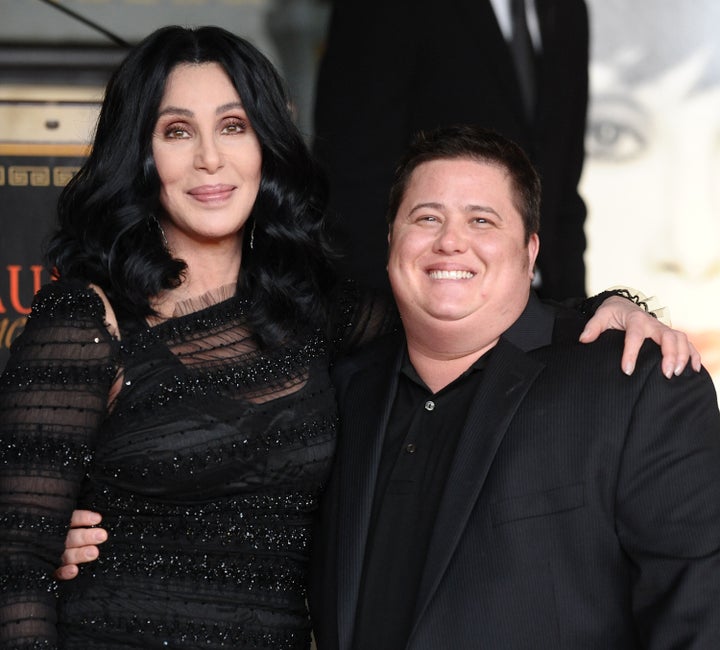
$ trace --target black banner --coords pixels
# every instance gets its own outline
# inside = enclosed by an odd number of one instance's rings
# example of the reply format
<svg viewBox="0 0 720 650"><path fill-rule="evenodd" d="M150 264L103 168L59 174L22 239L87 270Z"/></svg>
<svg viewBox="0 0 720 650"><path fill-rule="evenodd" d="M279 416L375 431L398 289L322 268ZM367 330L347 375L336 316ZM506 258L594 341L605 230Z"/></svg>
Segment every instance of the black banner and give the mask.
<svg viewBox="0 0 720 650"><path fill-rule="evenodd" d="M34 293L45 283L51 279L43 264L43 247L56 222L56 202L62 188L78 169L88 151L87 146L78 144L0 144L0 372L6 364L12 342L22 330L27 318Z"/></svg>

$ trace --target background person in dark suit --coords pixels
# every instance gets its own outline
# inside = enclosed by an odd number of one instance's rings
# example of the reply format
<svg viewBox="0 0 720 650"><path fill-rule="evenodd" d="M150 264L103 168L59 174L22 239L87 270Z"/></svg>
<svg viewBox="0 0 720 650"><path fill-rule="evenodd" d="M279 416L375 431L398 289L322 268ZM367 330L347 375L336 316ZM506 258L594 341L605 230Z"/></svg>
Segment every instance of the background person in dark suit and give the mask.
<svg viewBox="0 0 720 650"><path fill-rule="evenodd" d="M323 525L315 540L311 613L320 650L378 650L610 648L614 650L684 648L715 650L720 647L720 419L715 391L706 370L668 380L657 370L662 358L656 345L646 342L632 377L619 372L616 362L623 336L608 331L591 347L576 343L584 321L575 313L541 303L529 287L538 247L539 181L523 152L500 136L480 130L457 128L436 132L418 141L400 167L390 200L391 229L388 272L405 331L337 364L335 376L342 422L332 480L326 493Z"/></svg>
<svg viewBox="0 0 720 650"><path fill-rule="evenodd" d="M342 0L334 4L323 58L320 65L315 108L315 151L329 175L331 207L337 218L336 230L346 256L346 272L367 284L387 287L384 213L394 165L416 131L456 123L470 123L497 130L524 147L542 176L544 192L541 233L544 242L538 259L540 296L560 299L585 295L584 238L585 206L577 191L584 157L583 145L588 94L588 15L583 0L528 0L528 28L533 41L535 98L531 109L526 108L510 43L512 36L511 0L450 0L440 3L428 0Z"/></svg>

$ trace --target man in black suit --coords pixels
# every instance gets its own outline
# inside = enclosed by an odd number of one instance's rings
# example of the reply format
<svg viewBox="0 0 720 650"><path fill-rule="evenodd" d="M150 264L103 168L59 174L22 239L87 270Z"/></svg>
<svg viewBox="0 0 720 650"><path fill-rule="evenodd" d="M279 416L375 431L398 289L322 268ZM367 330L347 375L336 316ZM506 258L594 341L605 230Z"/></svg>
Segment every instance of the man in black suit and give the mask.
<svg viewBox="0 0 720 650"><path fill-rule="evenodd" d="M336 461L315 546L311 608L319 650L555 649L720 649L720 415L712 382L705 370L668 380L658 370L662 358L656 344L645 343L631 377L617 368L623 335L607 331L590 347L576 342L585 322L575 312L541 302L529 286L538 248L540 181L520 148L493 132L458 126L420 137L400 166L390 196L389 278L402 318L404 333L380 342L337 364L335 375L341 420Z"/></svg>
<svg viewBox="0 0 720 650"><path fill-rule="evenodd" d="M328 173L331 206L336 216L336 232L346 256L345 272L367 284L383 287L387 285L384 213L394 165L416 131L443 125L466 123L491 128L514 140L529 154L543 181L542 229L543 245L538 260L540 296L561 299L585 295L584 230L586 208L577 190L584 158L584 134L588 95L588 16L584 0L527 0L534 47L534 106L527 111L509 41L516 29L510 21L510 0L339 0L334 3L324 55L320 63L315 108L315 152Z"/></svg>

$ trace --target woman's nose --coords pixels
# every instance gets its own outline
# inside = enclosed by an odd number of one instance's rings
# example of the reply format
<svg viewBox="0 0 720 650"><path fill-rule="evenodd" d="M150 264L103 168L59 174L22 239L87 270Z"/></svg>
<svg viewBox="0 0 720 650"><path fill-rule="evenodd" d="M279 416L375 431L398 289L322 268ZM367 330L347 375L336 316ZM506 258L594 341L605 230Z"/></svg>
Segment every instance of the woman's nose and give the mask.
<svg viewBox="0 0 720 650"><path fill-rule="evenodd" d="M219 148L213 137L208 136L199 139L195 155L195 164L196 168L203 169L210 173L216 172L222 165L222 156Z"/></svg>

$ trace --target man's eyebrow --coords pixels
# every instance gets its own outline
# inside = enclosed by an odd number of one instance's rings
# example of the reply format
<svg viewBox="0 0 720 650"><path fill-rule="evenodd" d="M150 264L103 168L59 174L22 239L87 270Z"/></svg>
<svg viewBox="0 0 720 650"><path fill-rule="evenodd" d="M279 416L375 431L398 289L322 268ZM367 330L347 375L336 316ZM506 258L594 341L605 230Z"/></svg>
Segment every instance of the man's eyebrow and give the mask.
<svg viewBox="0 0 720 650"><path fill-rule="evenodd" d="M438 202L425 202L414 205L408 214L413 214L415 211L429 208L432 209L439 210L443 208L445 204Z"/></svg>
<svg viewBox="0 0 720 650"><path fill-rule="evenodd" d="M489 206L483 205L474 204L470 204L464 209L468 212L475 212L490 213L496 216L502 220L503 218L495 209Z"/></svg>
<svg viewBox="0 0 720 650"><path fill-rule="evenodd" d="M466 212L475 213L473 212L489 213L495 215L500 219L503 217L493 208L487 205L475 204L469 204L463 208ZM416 205L410 210L409 214L412 215L415 211L429 208L431 209L440 210L444 208L445 204L438 202L424 202Z"/></svg>

